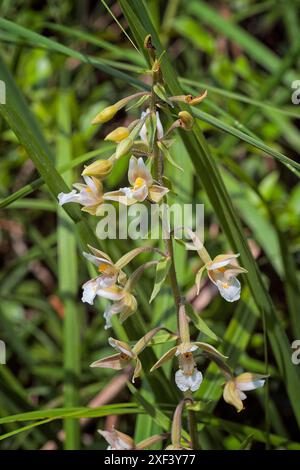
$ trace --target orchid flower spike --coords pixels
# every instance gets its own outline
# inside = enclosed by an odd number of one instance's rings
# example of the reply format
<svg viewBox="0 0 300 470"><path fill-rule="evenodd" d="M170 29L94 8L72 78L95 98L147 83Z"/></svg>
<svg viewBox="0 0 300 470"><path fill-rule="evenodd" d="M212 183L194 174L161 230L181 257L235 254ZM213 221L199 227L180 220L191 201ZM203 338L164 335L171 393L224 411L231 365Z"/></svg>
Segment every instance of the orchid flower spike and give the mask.
<svg viewBox="0 0 300 470"><path fill-rule="evenodd" d="M85 184L79 183L72 184L75 189L68 193L62 193L64 192L58 194L58 201L61 206L67 203L73 202L78 203L83 206L82 211L88 212L93 215L95 215L98 207L102 204L103 200L103 187L101 181L93 177L83 176Z"/></svg>
<svg viewBox="0 0 300 470"><path fill-rule="evenodd" d="M123 284L126 280L126 276L124 272L116 265L112 261L110 257L105 253L89 245L88 246L91 252L90 253L83 252L84 257L96 265L98 271L100 275L86 282L82 287L83 289L82 302L86 302L92 305L96 296L99 295L98 292L100 289L113 286L117 281Z"/></svg>
<svg viewBox="0 0 300 470"><path fill-rule="evenodd" d="M164 134L163 128L159 115L159 113L160 112L156 111L156 136L158 140L162 139ZM149 143L149 139L146 122L145 122L142 127L139 134L141 139L141 140L147 144ZM148 107L147 110L142 112L141 115L141 119L145 118L148 115L150 115L150 110Z"/></svg>
<svg viewBox="0 0 300 470"><path fill-rule="evenodd" d="M151 202L158 203L167 193L169 189L159 185L153 184L153 179L150 172L143 161L142 156L138 159L132 156L130 160L128 174L128 179L131 186L122 188L118 191L109 192L104 194L104 199L107 200L117 201L126 205L131 205L137 202L141 202L148 198Z"/></svg>
<svg viewBox="0 0 300 470"><path fill-rule="evenodd" d="M264 386L267 376L263 375L248 373L249 372L236 376L238 377L231 377L226 383L224 387L223 396L224 400L229 404L233 405L237 410L238 413L244 409L243 401L247 398L245 391L250 391Z"/></svg>
<svg viewBox="0 0 300 470"><path fill-rule="evenodd" d="M135 365L135 367L132 379L133 384L138 376L139 377L142 369L142 365L138 357L138 356L145 348L155 335L155 334L162 329L158 327L154 329L149 332L138 341L132 348L126 343L115 339L110 337L108 341L111 346L119 352L111 356L106 357L96 361L91 364L90 367L97 368L111 368L115 370L120 370L126 368L132 361Z"/></svg>

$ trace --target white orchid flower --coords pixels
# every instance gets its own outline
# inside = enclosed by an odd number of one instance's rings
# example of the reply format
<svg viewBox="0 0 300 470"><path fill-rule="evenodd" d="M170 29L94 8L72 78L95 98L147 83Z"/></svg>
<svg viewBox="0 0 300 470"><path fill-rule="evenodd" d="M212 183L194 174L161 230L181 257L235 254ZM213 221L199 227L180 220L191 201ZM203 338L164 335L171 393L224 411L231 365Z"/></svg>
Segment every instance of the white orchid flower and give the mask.
<svg viewBox="0 0 300 470"><path fill-rule="evenodd" d="M111 368L117 370L121 370L128 366L129 363L133 362L135 366L134 372L132 378L132 382L134 383L136 378L139 377L142 369L142 365L138 357L138 356L145 348L155 335L162 328L158 327L150 331L136 342L136 344L132 347L128 344L110 337L108 340L109 344L115 349L117 350L117 354L112 355L98 360L92 363L89 367L98 368Z"/></svg>
<svg viewBox="0 0 300 470"><path fill-rule="evenodd" d="M151 369L150 372L154 371L164 363L172 358L172 357L177 356L179 361L179 369L175 374L175 381L178 388L182 391L190 390L193 392L199 389L203 379L202 373L197 368L192 353L198 349L206 351L215 356L223 358L225 357L212 346L207 343L201 342L182 342L177 346L173 347L162 356Z"/></svg>
<svg viewBox="0 0 300 470"><path fill-rule="evenodd" d="M247 272L245 269L231 264L240 254L230 255L226 255L219 255L206 266L208 275L210 279L217 287L221 295L226 301L231 302L237 301L240 297L241 291L241 285L236 276L238 274Z"/></svg>
<svg viewBox="0 0 300 470"><path fill-rule="evenodd" d="M101 359L94 362L89 367L96 368L111 368L115 370L120 370L126 368L133 361L135 365L135 369L133 374L132 381L134 383L136 378L140 375L142 367L140 360L138 359L137 352L126 343L120 341L113 338L109 338L108 342L112 347L118 351L118 353Z"/></svg>
<svg viewBox="0 0 300 470"><path fill-rule="evenodd" d="M156 115L156 135L158 140L162 139L164 133L162 124L159 116L159 112L157 110ZM142 141L148 144L148 139L146 123L144 123L139 134ZM141 115L141 119L145 118L146 116L150 114L150 110L148 107L147 110L142 112Z"/></svg>
<svg viewBox="0 0 300 470"><path fill-rule="evenodd" d="M112 261L110 257L105 253L89 245L89 248L92 253L83 252L84 257L97 266L100 275L88 281L82 286L83 290L82 301L88 303L92 305L96 296L98 291L102 288L109 287L113 285L119 280L120 282L124 280L126 276Z"/></svg>
<svg viewBox="0 0 300 470"><path fill-rule="evenodd" d="M117 201L126 205L130 205L135 203L144 201L146 198L155 203L159 202L170 189L154 184L153 183L153 179L151 174L141 157L138 159L132 156L129 163L128 179L131 186L122 188L118 191L109 192L104 194L104 200L110 200Z"/></svg>
<svg viewBox="0 0 300 470"><path fill-rule="evenodd" d="M207 261L198 272L196 278L197 290L199 293L202 273L206 268L209 279L215 284L218 289L220 294L226 301L231 302L237 301L240 297L241 291L241 285L236 276L241 273L245 273L248 271L243 268L232 263L240 254L222 254L217 256L212 260Z"/></svg>
<svg viewBox="0 0 300 470"><path fill-rule="evenodd" d="M137 306L137 302L135 298L129 291L122 287L115 284L108 287L99 287L98 283L97 278L90 281L83 286L84 292L82 300L90 303L94 300L95 296L98 296L112 301L113 303L106 308L104 313L104 317L106 321L105 329L112 327L111 320L112 316L120 313L120 321L123 322L131 315L136 312Z"/></svg>
<svg viewBox="0 0 300 470"><path fill-rule="evenodd" d="M175 373L175 381L177 386L180 390L184 392L190 390L193 392L199 389L203 379L202 373L197 369L193 356L192 352L198 349L198 346L195 344L182 343L176 350L175 355L178 356L180 369Z"/></svg>
<svg viewBox="0 0 300 470"><path fill-rule="evenodd" d="M236 408L238 412L243 411L244 407L243 401L247 398L245 391L250 391L264 386L267 376L256 374L248 373L244 373L238 376L230 378L226 383L224 388L223 395L224 400L228 403L232 405Z"/></svg>
<svg viewBox="0 0 300 470"><path fill-rule="evenodd" d="M94 216L98 207L103 201L103 187L101 182L95 178L87 176L82 176L86 184L78 183L72 184L75 189L68 193L62 193L64 192L58 194L58 201L61 206L67 203L73 202L78 203L83 206L81 210L88 212Z"/></svg>
<svg viewBox="0 0 300 470"><path fill-rule="evenodd" d="M106 321L105 329L111 328L112 325L111 320L112 316L120 313L120 321L123 322L136 311L137 307L137 302L134 296L128 291L118 286L114 286L104 289L100 289L97 294L98 295L113 301L113 304L107 307L104 313L104 317Z"/></svg>

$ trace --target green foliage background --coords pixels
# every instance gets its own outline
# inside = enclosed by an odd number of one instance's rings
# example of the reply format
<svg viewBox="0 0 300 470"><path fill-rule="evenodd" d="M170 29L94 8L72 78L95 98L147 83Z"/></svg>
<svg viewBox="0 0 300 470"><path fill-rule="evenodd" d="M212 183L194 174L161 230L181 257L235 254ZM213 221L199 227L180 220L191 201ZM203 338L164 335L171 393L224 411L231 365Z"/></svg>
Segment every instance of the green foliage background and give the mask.
<svg viewBox="0 0 300 470"><path fill-rule="evenodd" d="M213 365L207 368L204 382L196 395L199 436L202 449L299 448L300 407L299 403L300 367L291 363L292 341L300 338L299 245L300 186L299 181L299 107L291 103L292 81L299 79L299 1L243 0L205 2L201 0L121 0L106 3L135 44L135 49L103 3L94 1L26 2L3 0L0 9L0 79L6 82L7 103L0 106L1 158L0 162L1 232L0 337L7 344L7 365L0 365L0 445L2 449L78 448L99 449L106 446L96 433L108 419L138 442L150 435L170 429L170 420L179 396L171 380L172 371L169 365L149 376L148 372L155 359L171 345L157 344L145 351L142 357L145 373L134 389L128 389L124 373L118 384L113 371L90 369L88 364L110 352L102 320L103 302L91 309L80 303L81 286L93 273L80 254L88 242L96 246L95 230L96 220L83 214L77 206L68 205L58 209L56 195L78 180L83 163L95 157L109 157L114 146L103 142L103 137L117 125L126 125L136 112L120 112L114 120L98 129L89 124L98 110L145 86L139 74L147 65L142 46L145 35L151 33L158 51L167 50L163 57L162 68L170 94L208 90L208 98L193 111L198 123L193 132L181 134L171 155L184 170L183 175L167 167L180 203L195 202L205 204L205 231L206 247L212 256L231 250L241 253L241 263L250 273L242 278L243 294L240 303L227 304L206 284L201 297L197 299L193 286L200 259L187 254L180 244L175 249L175 260L181 288L192 302L194 308L223 341L214 343L230 358L230 365L238 372L244 370L270 374L268 386L249 395L245 412L238 414L220 400L222 379ZM134 341L148 330L162 323L170 329L176 329L174 303L167 283L150 307L148 302L153 286L154 272L144 274L141 287L136 291L140 310L123 326L114 322L114 334L125 340ZM101 247L115 260L142 241L101 241ZM105 185L108 191L123 185L126 180L127 162L121 160ZM193 334L196 339L206 337L198 330L196 318ZM133 263L132 269L150 257L144 254ZM204 371L208 362L199 357L199 367Z"/></svg>

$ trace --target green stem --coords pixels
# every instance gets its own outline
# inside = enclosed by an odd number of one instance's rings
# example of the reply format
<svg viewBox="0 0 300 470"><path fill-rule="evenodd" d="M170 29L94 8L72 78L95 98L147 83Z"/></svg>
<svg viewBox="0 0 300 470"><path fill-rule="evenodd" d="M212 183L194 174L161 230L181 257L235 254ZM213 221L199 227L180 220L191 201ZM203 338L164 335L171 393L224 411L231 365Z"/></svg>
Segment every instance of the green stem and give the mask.
<svg viewBox="0 0 300 470"><path fill-rule="evenodd" d="M58 207L58 271L59 291L64 307L64 406L67 408L79 406L80 345L80 327L78 307L76 305L77 287L78 283L77 276L77 264L76 241L72 223L62 208ZM58 139L58 146L57 150L58 158L60 164L67 164L71 159L71 147L70 142L71 124L69 108L69 95L63 88L60 94L58 118L59 129L61 129L61 134ZM65 435L64 448L67 450L79 450L80 446L80 424L78 420L72 419L64 419L64 426ZM66 175L66 182L70 184L73 179L72 173L70 170Z"/></svg>
<svg viewBox="0 0 300 470"><path fill-rule="evenodd" d="M194 450L199 450L198 440L197 427L196 415L194 411L192 410L188 410L188 423L190 438L191 436L192 448Z"/></svg>
<svg viewBox="0 0 300 470"><path fill-rule="evenodd" d="M179 314L181 303L181 295L177 277L174 259L173 240L172 236L170 233L166 241L167 250L171 261L168 277L170 282L177 312L177 322L178 332L180 323ZM154 177L160 185L163 183L163 155L158 146L155 138L154 141L152 152L154 160ZM194 411L188 409L188 420L190 436L191 436L192 446L194 450L198 449L197 425L196 418ZM156 97L152 85L151 102L150 106L151 112L156 112ZM191 396L184 394L189 398Z"/></svg>

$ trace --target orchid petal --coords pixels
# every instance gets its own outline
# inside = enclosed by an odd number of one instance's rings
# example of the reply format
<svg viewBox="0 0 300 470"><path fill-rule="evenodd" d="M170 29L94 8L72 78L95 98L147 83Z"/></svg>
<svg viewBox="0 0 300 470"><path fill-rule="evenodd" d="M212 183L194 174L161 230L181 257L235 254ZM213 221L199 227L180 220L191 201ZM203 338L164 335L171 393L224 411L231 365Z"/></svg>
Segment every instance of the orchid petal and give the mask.
<svg viewBox="0 0 300 470"><path fill-rule="evenodd" d="M177 386L181 391L185 392L189 390L193 392L199 389L203 379L202 373L196 369L195 369L193 374L191 375L185 375L182 370L178 370L175 375L175 381Z"/></svg>

